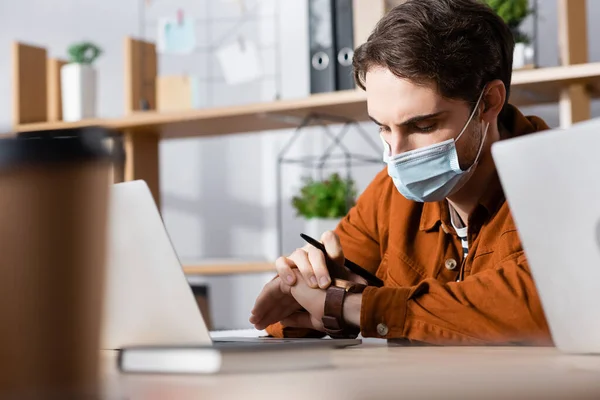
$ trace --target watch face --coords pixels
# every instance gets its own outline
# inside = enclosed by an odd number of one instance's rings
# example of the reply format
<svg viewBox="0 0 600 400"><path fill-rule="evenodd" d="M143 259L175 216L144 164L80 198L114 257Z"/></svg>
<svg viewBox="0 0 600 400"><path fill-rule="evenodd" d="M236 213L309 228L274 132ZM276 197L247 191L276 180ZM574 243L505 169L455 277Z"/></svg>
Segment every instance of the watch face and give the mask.
<svg viewBox="0 0 600 400"><path fill-rule="evenodd" d="M334 279L332 283L334 287L339 287L345 289L346 292L350 292L355 293L362 292L366 286L366 285L341 279Z"/></svg>
<svg viewBox="0 0 600 400"><path fill-rule="evenodd" d="M343 288L347 291L354 283L343 279L336 278L335 280L334 278L332 284L337 287Z"/></svg>

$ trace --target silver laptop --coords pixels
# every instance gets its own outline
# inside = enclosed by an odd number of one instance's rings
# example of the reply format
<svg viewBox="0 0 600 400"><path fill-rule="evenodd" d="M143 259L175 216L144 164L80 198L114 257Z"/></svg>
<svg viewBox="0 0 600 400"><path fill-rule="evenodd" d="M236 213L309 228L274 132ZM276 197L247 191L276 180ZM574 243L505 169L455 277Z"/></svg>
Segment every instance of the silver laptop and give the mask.
<svg viewBox="0 0 600 400"><path fill-rule="evenodd" d="M552 130L494 143L492 152L506 196L516 224L555 344L560 350L571 353L600 353L600 207L600 120L591 120L564 130Z"/></svg>
<svg viewBox="0 0 600 400"><path fill-rule="evenodd" d="M110 198L107 269L103 323L102 349L119 349L130 346L175 345L214 345L165 228L151 193L144 180L112 185ZM314 342L321 347L326 340L333 348L359 344L362 340L336 340L304 339L218 338L223 342L253 342L272 345L279 343L301 343Z"/></svg>

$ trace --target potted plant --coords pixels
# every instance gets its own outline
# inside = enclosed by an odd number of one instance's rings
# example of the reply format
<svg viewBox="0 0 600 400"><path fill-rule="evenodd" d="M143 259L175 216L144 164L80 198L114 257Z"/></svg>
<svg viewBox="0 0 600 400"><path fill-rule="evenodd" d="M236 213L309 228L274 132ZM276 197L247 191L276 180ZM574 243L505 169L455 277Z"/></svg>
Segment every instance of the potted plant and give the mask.
<svg viewBox="0 0 600 400"><path fill-rule="evenodd" d="M522 23L533 11L529 6L528 0L486 0L487 4L504 20L509 27L513 35L515 42L515 46L513 58L513 69L520 69L532 66L533 62L534 50L529 36L521 31L520 27Z"/></svg>
<svg viewBox="0 0 600 400"><path fill-rule="evenodd" d="M352 206L354 206L357 193L355 186L355 182L351 179L342 179L338 173L334 173L326 180L321 181L310 178L303 178L304 183L297 196L293 197L292 204L296 210L298 215L307 219L306 233L319 240L323 232L327 231L334 230L339 222L348 212Z"/></svg>
<svg viewBox="0 0 600 400"><path fill-rule="evenodd" d="M90 42L82 42L71 45L68 50L70 62L61 68L61 84L63 115L63 120L68 121L77 121L86 118L92 118L96 116L97 76L96 71L92 65L101 54L102 50L96 45Z"/></svg>

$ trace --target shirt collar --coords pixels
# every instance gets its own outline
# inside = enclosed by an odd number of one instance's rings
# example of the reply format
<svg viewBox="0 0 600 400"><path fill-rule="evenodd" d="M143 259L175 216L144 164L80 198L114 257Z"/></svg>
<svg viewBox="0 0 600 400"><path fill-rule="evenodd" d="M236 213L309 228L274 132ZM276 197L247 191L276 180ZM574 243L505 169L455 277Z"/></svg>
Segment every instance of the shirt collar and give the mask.
<svg viewBox="0 0 600 400"><path fill-rule="evenodd" d="M544 130L549 129L546 123L540 118L533 116L529 116L525 117L518 109L509 104L506 111L506 117L504 125L505 129L508 133L507 137L502 137L501 140ZM423 231L430 231L437 227L438 223L442 223L446 226L450 226L450 217L446 200L438 202L432 202L424 203L421 218L419 229ZM488 215L493 215L499 208L503 204L505 199L504 194L498 174L495 172L488 185L489 189L482 196L479 201L479 206L482 206Z"/></svg>

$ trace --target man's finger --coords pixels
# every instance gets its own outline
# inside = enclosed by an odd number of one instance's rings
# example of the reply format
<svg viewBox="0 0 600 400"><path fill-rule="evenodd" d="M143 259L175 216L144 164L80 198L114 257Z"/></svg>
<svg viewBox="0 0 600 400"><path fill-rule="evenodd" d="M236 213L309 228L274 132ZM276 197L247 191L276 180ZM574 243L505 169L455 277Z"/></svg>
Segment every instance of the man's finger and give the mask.
<svg viewBox="0 0 600 400"><path fill-rule="evenodd" d="M317 288L318 284L316 276L312 266L308 257L307 251L303 249L298 249L293 252L290 258L295 264L302 275L307 285L313 288Z"/></svg>
<svg viewBox="0 0 600 400"><path fill-rule="evenodd" d="M280 257L275 261L275 266L278 274L288 285L292 285L296 283L296 279L295 275L291 270L296 267L295 263L290 259L286 257Z"/></svg>
<svg viewBox="0 0 600 400"><path fill-rule="evenodd" d="M325 256L322 251L313 246L311 246L307 251L309 261L313 269L315 275L317 279L318 285L323 289L327 288L331 282L331 279L326 264Z"/></svg>
<svg viewBox="0 0 600 400"><path fill-rule="evenodd" d="M297 312L282 320L281 319L281 323L284 327L303 328L316 329L313 324L310 314L307 312Z"/></svg>
<svg viewBox="0 0 600 400"><path fill-rule="evenodd" d="M278 277L272 280L265 285L263 289L258 296L256 300L253 308L251 312L256 317L263 318L264 314L274 305L278 304L284 296L289 295L289 291L287 294L281 290L287 285L282 285L281 278Z"/></svg>
<svg viewBox="0 0 600 400"><path fill-rule="evenodd" d="M256 314L254 309L250 318L250 322L255 325L266 326L276 322L301 309L301 307L291 294L276 297L276 301L271 302L261 310L262 312ZM285 290L289 289L290 287L283 283L281 283L281 287Z"/></svg>
<svg viewBox="0 0 600 400"><path fill-rule="evenodd" d="M333 231L328 231L322 234L321 240L326 250L327 254L337 265L342 266L344 265L344 257L341 245L339 238Z"/></svg>
<svg viewBox="0 0 600 400"><path fill-rule="evenodd" d="M283 319L300 310L301 306L292 298L291 300L285 300L285 304L279 304L275 306L265 314L263 318L257 321L251 319L251 323L255 326L256 329L261 330L265 329L266 327L279 321Z"/></svg>

